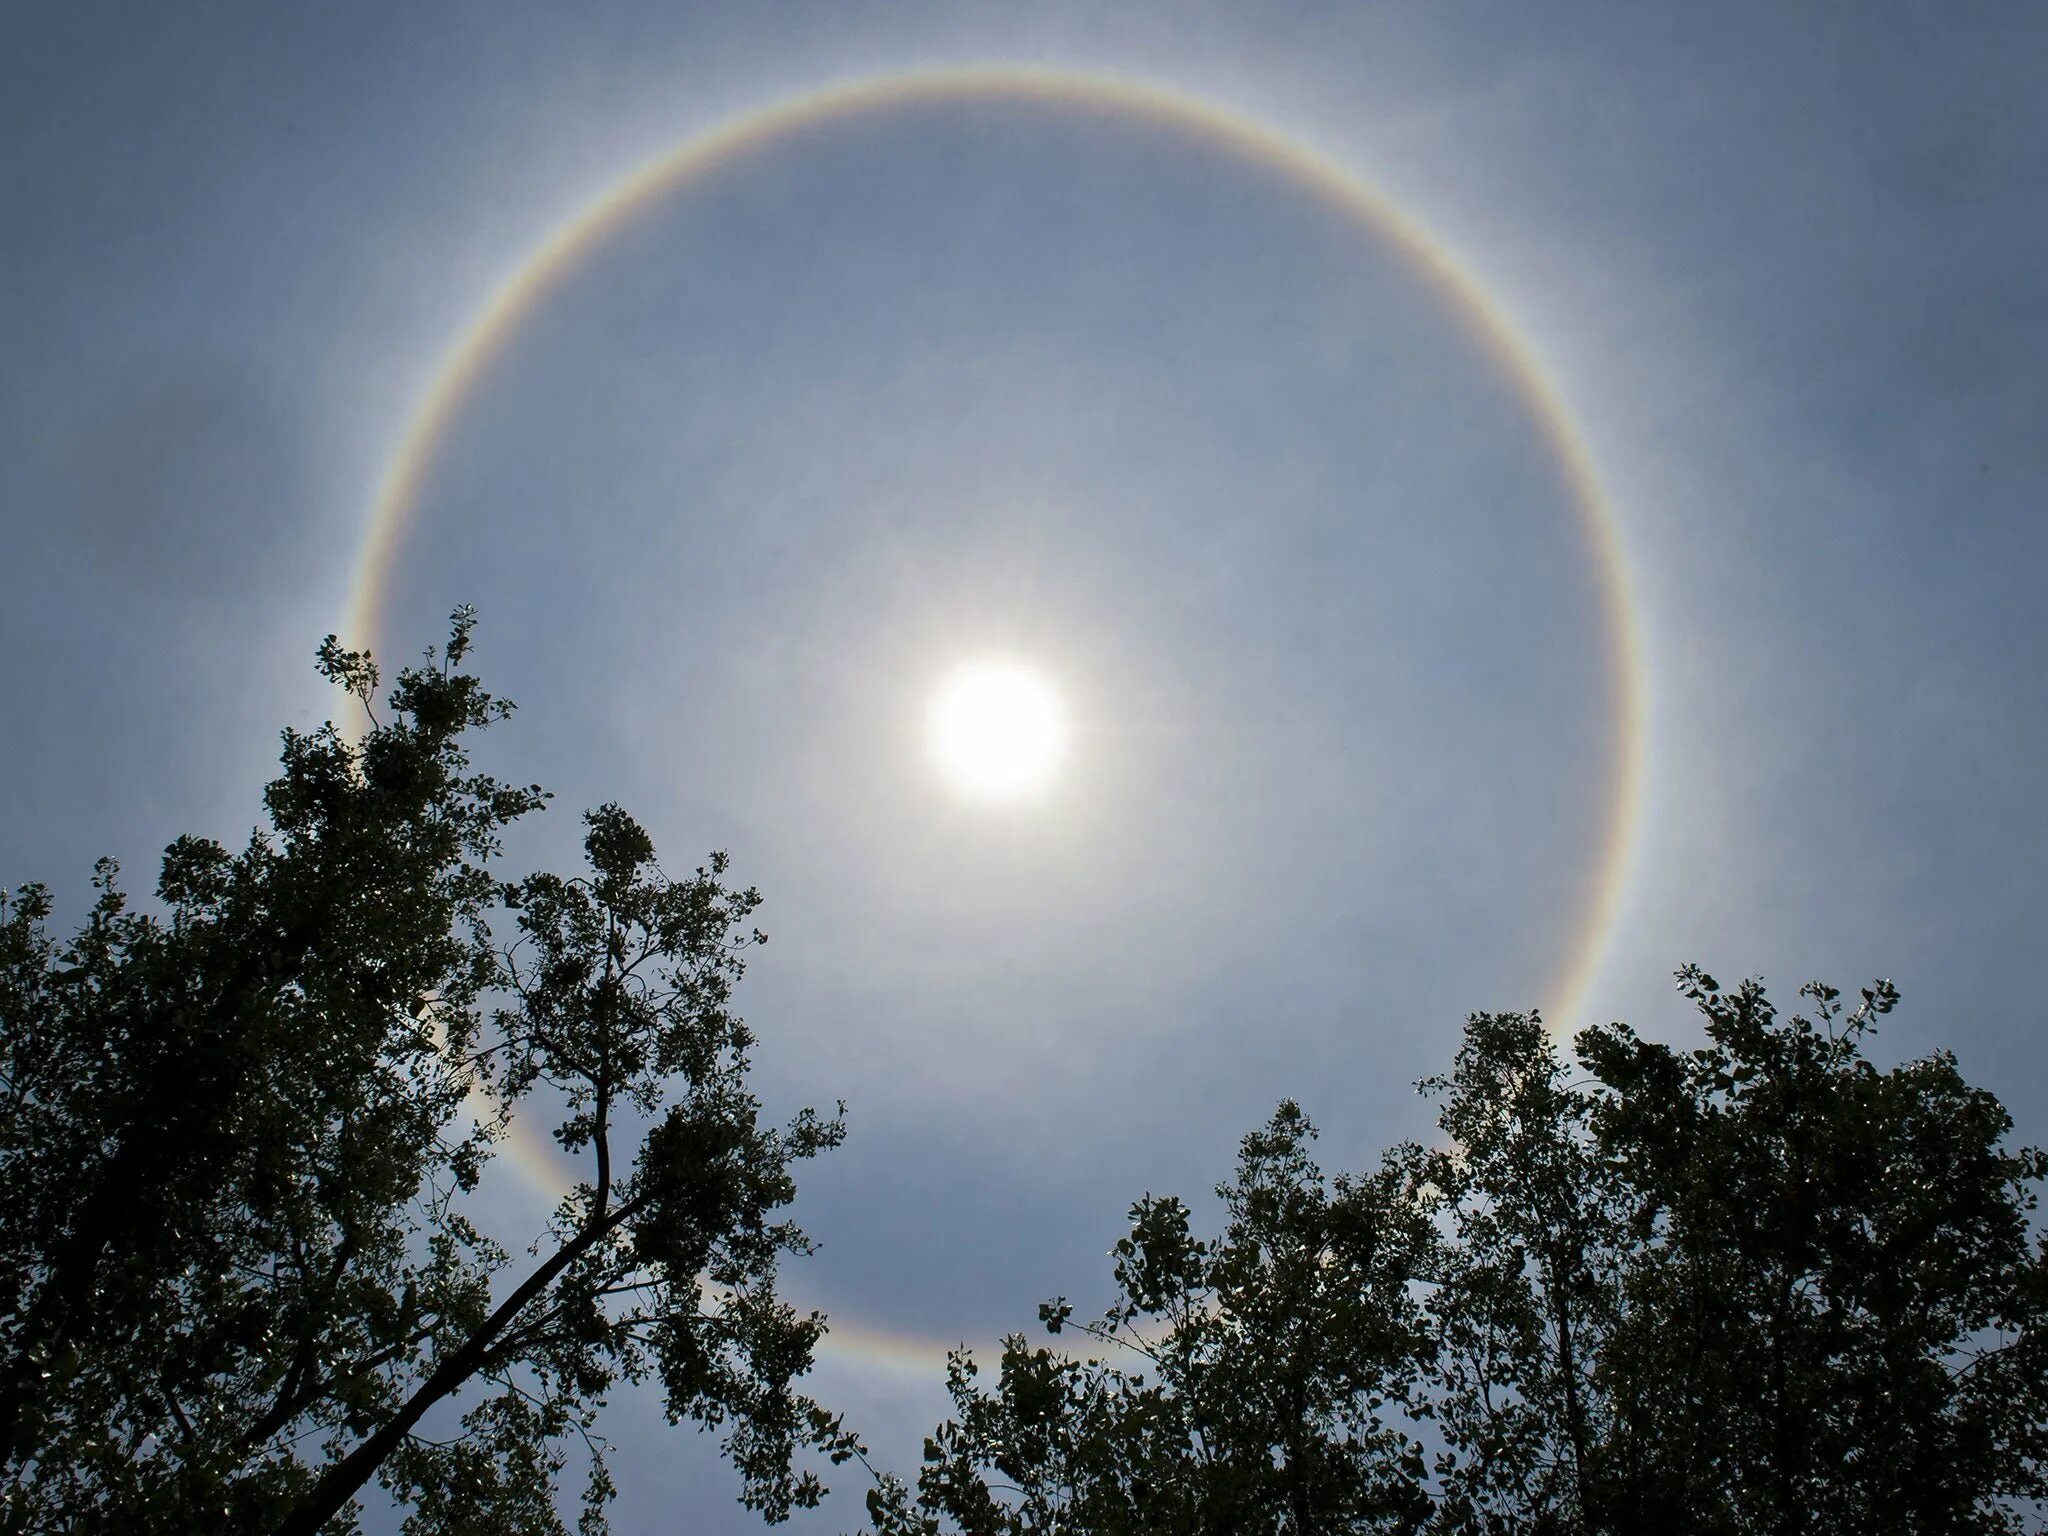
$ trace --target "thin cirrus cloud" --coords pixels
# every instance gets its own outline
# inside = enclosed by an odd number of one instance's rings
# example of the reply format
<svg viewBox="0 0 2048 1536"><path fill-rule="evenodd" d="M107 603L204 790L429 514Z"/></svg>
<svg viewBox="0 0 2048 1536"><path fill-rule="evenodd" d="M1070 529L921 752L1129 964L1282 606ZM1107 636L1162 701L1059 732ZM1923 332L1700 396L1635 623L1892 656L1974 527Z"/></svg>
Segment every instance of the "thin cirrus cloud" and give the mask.
<svg viewBox="0 0 2048 1536"><path fill-rule="evenodd" d="M1542 430L1442 299L1378 243L1260 169L1130 122L940 105L785 143L646 211L538 305L448 426L389 586L389 649L424 645L454 601L482 605L481 663L524 707L490 754L563 795L519 857L573 857L573 805L623 798L677 863L718 844L766 891L772 941L746 983L770 1102L850 1098L854 1141L808 1172L803 1215L827 1244L792 1280L846 1324L820 1379L899 1461L940 1406L895 1342L989 1337L1049 1293L1085 1294L1125 1202L1144 1188L1199 1191L1276 1096L1304 1094L1338 1165L1427 1125L1406 1081L1436 1067L1463 1011L1544 1000L1569 947L1607 782L1599 581ZM1729 7L1677 18L1558 6L1527 14L1161 7L1033 7L1030 15L792 6L771 33L743 7L472 20L313 17L34 17L0 69L9 285L0 295L0 431L17 507L0 585L9 720L0 879L75 877L101 851L140 869L179 830L242 836L276 725L326 707L300 661L341 611L367 505L438 363L521 256L596 191L693 130L821 83L950 60L1055 63L1162 80L1307 135L1453 243L1535 352L1581 425L1626 542L1650 665L1642 856L1586 1007L1669 1034L1668 968L1897 976L1908 1000L1885 1037L1901 1053L1948 1044L2040 1134L2040 1046L2021 1009L2046 849L2027 765L2039 758L2040 369L2042 38L2016 23ZM1042 818L980 817L937 791L919 733L931 679L963 653L1029 653L1071 704L1071 751ZM684 1497L717 1529L729 1485L705 1451L626 1402L623 1529ZM488 1189L509 1232L531 1220L537 1174L506 1165Z"/></svg>

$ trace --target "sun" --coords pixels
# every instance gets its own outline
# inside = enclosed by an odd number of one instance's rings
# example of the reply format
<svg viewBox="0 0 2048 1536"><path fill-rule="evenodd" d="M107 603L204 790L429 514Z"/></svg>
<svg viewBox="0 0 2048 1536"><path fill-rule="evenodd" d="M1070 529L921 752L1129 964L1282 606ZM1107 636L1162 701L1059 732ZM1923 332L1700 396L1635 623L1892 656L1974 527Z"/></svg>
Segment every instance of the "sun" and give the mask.
<svg viewBox="0 0 2048 1536"><path fill-rule="evenodd" d="M1049 788L1067 751L1067 717L1058 692L1038 670L1009 660L983 659L960 663L942 679L932 698L928 718L930 747L940 771L957 792L980 801L1014 801L1035 797Z"/></svg>

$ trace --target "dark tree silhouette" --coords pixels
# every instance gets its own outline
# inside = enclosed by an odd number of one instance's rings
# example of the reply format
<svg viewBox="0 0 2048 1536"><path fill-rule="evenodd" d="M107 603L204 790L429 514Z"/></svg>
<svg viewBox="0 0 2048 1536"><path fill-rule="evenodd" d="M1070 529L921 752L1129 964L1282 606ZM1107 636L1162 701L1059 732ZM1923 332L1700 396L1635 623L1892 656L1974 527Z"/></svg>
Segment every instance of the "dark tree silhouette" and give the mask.
<svg viewBox="0 0 2048 1536"><path fill-rule="evenodd" d="M2048 1250L2032 1219L2048 1159L2006 1146L2010 1118L1943 1053L1880 1072L1862 1048L1897 993L1880 982L1848 1013L1832 988L1808 986L1811 1017L1780 1018L1754 981L1729 992L1692 967L1679 983L1704 1016L1707 1045L1683 1052L1610 1025L1578 1036L1575 1074L1534 1015L1474 1015L1449 1075L1422 1085L1439 1100L1440 1143L1397 1147L1368 1176L1328 1180L1308 1155L1309 1124L1291 1103L1245 1142L1220 1237L1199 1242L1179 1201L1145 1198L1116 1252L1117 1299L1076 1352L1007 1339L992 1389L963 1352L948 1369L956 1416L929 1439L915 1488L885 1477L867 1501L882 1536L1258 1532L1807 1533L2018 1531L2048 1488ZM1040 1309L1053 1335L1075 1328L1063 1299Z"/></svg>
<svg viewBox="0 0 2048 1536"><path fill-rule="evenodd" d="M949 1386L959 1414L927 1443L920 1515L910 1511L903 1487L885 1481L869 1503L883 1531L937 1531L939 1515L968 1532L1125 1532L1228 1533L1277 1529L1336 1530L1415 1522L1424 1511L1422 1447L1388 1419L1419 1371L1428 1336L1407 1279L1425 1259L1431 1234L1407 1188L1410 1171L1394 1161L1366 1179L1326 1181L1307 1154L1312 1127L1291 1103L1244 1143L1236 1180L1220 1188L1229 1219L1218 1240L1196 1241L1188 1208L1175 1198L1145 1198L1132 1207L1132 1230L1115 1245L1116 1303L1098 1319L1078 1326L1064 1297L1041 1308L1041 1319L1055 1336L1075 1331L1120 1353L1125 1364L1081 1358L1013 1336L1005 1342L997 1390L977 1390L975 1362L960 1352L949 1361Z"/></svg>
<svg viewBox="0 0 2048 1536"><path fill-rule="evenodd" d="M586 872L507 883L495 872L504 829L547 798L472 770L467 740L510 712L463 671L474 618L461 610L444 653L404 672L358 742L334 727L284 737L283 772L265 794L270 826L239 852L187 837L164 855L157 914L132 911L105 862L91 916L68 943L49 936L49 894L32 884L0 902L0 1429L8 1532L116 1530L338 1531L353 1528L355 1495L374 1478L414 1509L414 1529L552 1531L568 1441L591 1448L585 1527L599 1530L611 1486L594 1424L606 1391L620 1378L659 1377L670 1416L723 1427L745 1501L777 1519L822 1491L794 1459L807 1446L842 1460L854 1447L836 1421L795 1389L823 1324L777 1298L777 1259L807 1243L777 1212L794 1194L790 1165L838 1142L841 1123L805 1112L784 1130L763 1126L745 1081L750 1034L728 1007L758 896L725 885L722 855L680 881L661 873L648 835L614 805L587 816ZM554 1119L554 1137L587 1168L525 1266L516 1265L462 1214L494 1143L520 1114ZM327 640L320 668L369 711L380 687L373 664Z"/></svg>
<svg viewBox="0 0 2048 1536"><path fill-rule="evenodd" d="M786 1218L794 1164L839 1142L836 1116L765 1127L746 1080L750 1033L730 1009L759 896L728 884L723 856L673 880L645 831L615 805L587 815L582 873L502 878L502 835L547 798L473 770L467 742L510 712L463 670L474 620L460 610L445 652L405 671L364 733L288 733L264 831L239 852L187 837L165 853L154 913L132 911L107 863L84 926L60 943L42 886L0 897L0 1532L344 1532L373 1479L408 1507L415 1532L554 1531L569 1446L589 1449L583 1529L600 1531L611 1490L597 1414L618 1380L659 1380L671 1418L723 1429L745 1502L777 1520L823 1493L801 1456L858 1457L856 1439L797 1387L824 1325L777 1296L778 1262L809 1245ZM1680 1051L1612 1025L1582 1032L1568 1061L1535 1015L1474 1015L1436 1098L1440 1141L1398 1146L1362 1175L1326 1177L1295 1105L1245 1140L1215 1238L1174 1198L1141 1199L1114 1257L1115 1303L1086 1323L1063 1298L1040 1309L1050 1344L1007 1339L992 1386L963 1351L949 1363L955 1417L932 1435L915 1487L883 1477L867 1500L879 1536L1271 1536L1334 1533L1797 1533L2017 1531L2048 1492L2048 1251L2034 1217L2048 1157L2008 1146L2009 1116L1944 1053L1880 1071L1864 1048L1897 994L1880 982L1852 1009L1815 984L1804 1016L1780 1017L1756 982L1728 991L1690 967L1679 985L1703 1017L1705 1045ZM539 1119L585 1170L525 1263L515 1263L463 1214L493 1147L516 1116ZM326 642L319 664L368 713L381 686L371 661Z"/></svg>

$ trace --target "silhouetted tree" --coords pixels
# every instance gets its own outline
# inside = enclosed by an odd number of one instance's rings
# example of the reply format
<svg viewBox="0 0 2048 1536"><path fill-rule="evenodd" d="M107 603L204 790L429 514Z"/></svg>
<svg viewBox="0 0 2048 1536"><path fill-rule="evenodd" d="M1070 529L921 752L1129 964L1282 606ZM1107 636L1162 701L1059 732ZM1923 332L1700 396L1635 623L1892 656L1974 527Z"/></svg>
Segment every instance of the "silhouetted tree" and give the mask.
<svg viewBox="0 0 2048 1536"><path fill-rule="evenodd" d="M1366 1178L1326 1181L1307 1153L1313 1130L1297 1106L1285 1104L1264 1129L1244 1139L1235 1182L1218 1188L1229 1218L1218 1240L1196 1241L1188 1208L1175 1198L1145 1198L1131 1208L1132 1229L1115 1247L1116 1304L1078 1330L1094 1342L1115 1346L1132 1368L1006 1339L995 1391L977 1389L975 1363L962 1352L949 1360L949 1385L958 1415L928 1442L918 1514L900 1486L885 1482L869 1504L883 1531L938 1531L940 1517L977 1536L1027 1532L1166 1533L1415 1529L1429 1506L1420 1493L1423 1447L1388 1419L1418 1375L1427 1334L1408 1282L1428 1249L1430 1232L1399 1159ZM1056 1336L1077 1326L1065 1299L1041 1307L1041 1319Z"/></svg>
<svg viewBox="0 0 2048 1536"><path fill-rule="evenodd" d="M1422 1084L1439 1102L1440 1143L1396 1147L1368 1177L1328 1180L1307 1156L1308 1126L1292 1104L1245 1142L1221 1237L1200 1242L1180 1202L1146 1197L1116 1251L1117 1304L1086 1332L1093 1354L1007 1340L993 1390L963 1352L948 1367L956 1415L930 1438L915 1488L883 1478L868 1503L881 1536L1157 1532L1772 1533L2020 1531L2027 1503L2048 1496L2048 1249L2032 1221L2048 1158L2005 1146L2010 1118L1943 1053L1882 1072L1862 1055L1866 1037L1897 996L1881 982L1847 1013L1833 988L1809 986L1810 1017L1779 1018L1756 982L1728 992L1691 967L1679 983L1704 1016L1707 1045L1684 1052L1610 1025L1578 1036L1575 1073L1535 1015L1474 1015L1449 1074ZM1040 1309L1054 1335L1073 1327L1064 1299Z"/></svg>
<svg viewBox="0 0 2048 1536"><path fill-rule="evenodd" d="M1625 1172L1618 1191L1627 1234L1617 1326L1598 1362L1610 1420L1595 1475L1610 1525L1651 1518L1696 1531L1826 1532L2019 1530L2009 1503L2048 1495L2048 1249L2031 1223L2047 1161L2039 1150L2004 1147L2011 1120L1994 1095L1965 1081L1947 1052L1881 1072L1861 1056L1865 1036L1898 999L1888 982L1866 990L1850 1012L1828 986L1805 987L1814 1016L1782 1020L1754 981L1728 991L1690 967L1679 981L1705 1016L1709 1046L1691 1053L1643 1041L1620 1025L1587 1032L1579 1053L1603 1089L1593 1100L1592 1134L1600 1155Z"/></svg>
<svg viewBox="0 0 2048 1536"><path fill-rule="evenodd" d="M1581 1519L1587 1467L1605 1433L1605 1403L1594 1386L1595 1364L1614 1322L1616 1270L1623 1257L1616 1209L1621 1181L1587 1133L1592 1096L1574 1086L1539 1017L1513 1014L1471 1017L1451 1072L1420 1085L1439 1100L1440 1145L1420 1157L1425 1207L1442 1238L1420 1278L1428 1285L1435 1354L1427 1390L1447 1451L1439 1463L1440 1524L1450 1529L1564 1531L1601 1528L1597 1518Z"/></svg>
<svg viewBox="0 0 2048 1536"><path fill-rule="evenodd" d="M838 1142L841 1124L806 1112L784 1130L763 1126L745 1081L750 1034L727 1007L758 896L726 886L722 855L681 881L662 874L648 836L614 805L588 816L584 874L505 883L495 871L504 829L547 798L472 770L466 740L510 712L463 672L473 617L459 610L446 652L404 672L358 742L332 726L285 736L282 773L265 794L270 826L239 852L185 837L164 855L157 913L134 912L104 862L91 915L68 943L50 937L48 892L30 884L0 903L0 1448L5 1452L5 1531L338 1531L353 1528L355 1495L374 1477L413 1509L409 1531L560 1530L555 1489L571 1437L591 1448L584 1527L599 1530L610 1489L594 1415L615 1380L659 1377L670 1417L724 1426L746 1500L774 1519L818 1498L818 1478L792 1464L802 1446L850 1455L851 1439L792 1383L807 1369L822 1320L794 1312L774 1291L779 1255L807 1250L802 1233L774 1214L794 1196L790 1165ZM526 1266L516 1266L463 1215L493 1145L516 1114L543 1116L586 1168ZM320 669L369 711L380 685L374 665L327 640Z"/></svg>

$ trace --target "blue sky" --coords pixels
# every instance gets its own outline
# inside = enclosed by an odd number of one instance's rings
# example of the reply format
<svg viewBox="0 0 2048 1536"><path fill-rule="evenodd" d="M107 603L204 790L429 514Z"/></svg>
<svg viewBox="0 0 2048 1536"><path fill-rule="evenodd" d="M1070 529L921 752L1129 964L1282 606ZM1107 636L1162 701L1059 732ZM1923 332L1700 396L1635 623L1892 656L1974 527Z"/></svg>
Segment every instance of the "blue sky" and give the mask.
<svg viewBox="0 0 2048 1536"><path fill-rule="evenodd" d="M847 1098L854 1137L807 1180L803 1211L826 1248L792 1277L796 1295L869 1328L943 1339L992 1337L1053 1292L1094 1296L1124 1204L1144 1190L1203 1190L1276 1097L1301 1096L1340 1166L1425 1125L1409 1081L1444 1065L1462 1013L1542 1000L1605 807L1597 585L1531 413L1453 314L1381 241L1257 167L1155 128L1019 106L923 107L777 143L652 210L579 269L511 344L442 445L391 598L393 648L424 646L456 601L483 608L479 663L524 709L493 752L561 797L516 856L562 860L578 805L624 799L678 865L720 845L769 899L746 1002L770 1105ZM1330 153L1455 249L1543 360L1611 491L1648 652L1651 744L1639 854L1587 1010L1682 1038L1671 968L1901 984L1884 1051L1953 1047L2037 1140L2048 1134L2048 1076L2030 977L2047 887L2042 792L2048 295L2048 23L2026 8L789 6L53 9L14 14L0 72L0 450L7 467L0 877L77 888L102 851L142 873L173 834L245 830L281 724L320 717L310 647L339 621L377 480L441 354L525 251L618 175L696 130L831 79L975 60L1076 66L1162 81L1253 115ZM1079 728L1070 771L1049 802L992 813L953 802L920 755L920 700L958 654L995 647L1033 656L1068 691ZM708 1448L620 1403L624 1531L686 1500L703 1530L748 1529ZM940 1407L938 1378L832 1357L818 1383L901 1466ZM538 1207L509 1172L490 1191L508 1234Z"/></svg>

